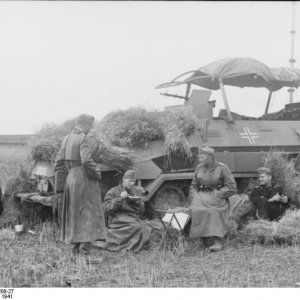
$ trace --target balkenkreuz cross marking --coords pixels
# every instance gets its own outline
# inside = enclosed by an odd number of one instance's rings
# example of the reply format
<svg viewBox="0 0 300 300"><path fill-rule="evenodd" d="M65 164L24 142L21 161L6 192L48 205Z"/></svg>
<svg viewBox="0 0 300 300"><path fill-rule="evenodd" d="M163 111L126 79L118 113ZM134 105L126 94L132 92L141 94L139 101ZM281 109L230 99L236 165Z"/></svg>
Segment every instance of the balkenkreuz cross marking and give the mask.
<svg viewBox="0 0 300 300"><path fill-rule="evenodd" d="M240 133L241 138L244 138L248 140L251 145L255 144L255 139L259 138L259 137L258 133L252 132L251 131L249 127L243 127L244 132Z"/></svg>

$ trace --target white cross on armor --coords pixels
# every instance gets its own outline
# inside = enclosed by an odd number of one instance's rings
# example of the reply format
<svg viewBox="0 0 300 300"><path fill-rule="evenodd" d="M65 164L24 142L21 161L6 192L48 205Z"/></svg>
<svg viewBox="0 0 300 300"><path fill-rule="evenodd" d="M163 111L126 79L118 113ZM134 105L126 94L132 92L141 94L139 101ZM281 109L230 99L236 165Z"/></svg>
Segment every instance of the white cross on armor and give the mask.
<svg viewBox="0 0 300 300"><path fill-rule="evenodd" d="M252 132L251 131L249 127L243 127L244 132L240 133L241 138L244 138L248 140L251 145L255 144L255 139L259 138L259 137L258 133Z"/></svg>

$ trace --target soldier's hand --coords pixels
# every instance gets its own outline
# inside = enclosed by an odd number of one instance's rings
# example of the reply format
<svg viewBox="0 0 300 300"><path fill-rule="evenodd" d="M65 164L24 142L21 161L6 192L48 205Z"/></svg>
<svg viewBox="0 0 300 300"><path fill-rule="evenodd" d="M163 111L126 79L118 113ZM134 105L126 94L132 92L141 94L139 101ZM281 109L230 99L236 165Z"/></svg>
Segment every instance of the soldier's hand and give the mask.
<svg viewBox="0 0 300 300"><path fill-rule="evenodd" d="M128 195L129 195L127 191L122 191L120 195L122 199L126 199L124 198L128 197Z"/></svg>
<svg viewBox="0 0 300 300"><path fill-rule="evenodd" d="M278 193L277 194L273 196L273 197L268 200L269 202L273 202L280 201L281 197Z"/></svg>

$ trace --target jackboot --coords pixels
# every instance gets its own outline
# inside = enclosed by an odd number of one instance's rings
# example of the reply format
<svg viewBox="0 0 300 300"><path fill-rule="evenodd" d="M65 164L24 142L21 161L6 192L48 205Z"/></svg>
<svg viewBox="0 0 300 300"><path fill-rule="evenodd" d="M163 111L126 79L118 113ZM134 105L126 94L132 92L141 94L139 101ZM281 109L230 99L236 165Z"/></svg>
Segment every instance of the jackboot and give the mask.
<svg viewBox="0 0 300 300"><path fill-rule="evenodd" d="M90 251L90 243L88 242L82 242L84 243L80 243L79 249L79 253L84 255L88 255Z"/></svg>
<svg viewBox="0 0 300 300"><path fill-rule="evenodd" d="M218 237L214 237L214 241L213 245L209 247L209 251L214 252L219 251L223 249L223 246L222 239Z"/></svg>

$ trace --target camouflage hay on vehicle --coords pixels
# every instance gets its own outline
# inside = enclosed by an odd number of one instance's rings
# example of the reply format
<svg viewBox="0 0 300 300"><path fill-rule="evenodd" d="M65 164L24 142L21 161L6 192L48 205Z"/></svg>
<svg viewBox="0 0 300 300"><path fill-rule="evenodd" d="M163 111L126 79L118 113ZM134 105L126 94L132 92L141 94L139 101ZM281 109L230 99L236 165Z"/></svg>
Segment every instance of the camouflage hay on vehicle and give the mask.
<svg viewBox="0 0 300 300"><path fill-rule="evenodd" d="M191 146L185 136L175 123L171 125L169 125L168 130L165 131L165 150L170 158L170 154L175 153L180 155L181 154L185 154L188 158L192 158Z"/></svg>
<svg viewBox="0 0 300 300"><path fill-rule="evenodd" d="M149 111L139 107L131 108L124 110L118 110L110 113L101 120L96 126L96 130L102 133L106 136L110 143L116 146L132 148L139 146L144 146L151 141L158 140L163 138L163 133L160 124L159 117L160 113L156 111Z"/></svg>
<svg viewBox="0 0 300 300"><path fill-rule="evenodd" d="M133 156L129 150L111 145L105 136L96 130L92 130L88 136L88 141L91 147L92 151L92 157L96 163L102 163L121 171L124 171L128 169L132 166L132 162Z"/></svg>
<svg viewBox="0 0 300 300"><path fill-rule="evenodd" d="M60 145L64 137L69 134L75 125L75 120L69 120L60 125L54 124L49 124L45 125L41 128L30 142L32 146L31 153L32 158L35 162L44 161L54 163L55 159L60 147ZM92 155L95 162L105 164L115 168L120 171L123 171L129 168L132 164L132 158L129 151L125 151L109 144L109 142L105 140L102 134L92 130L88 136L88 140L92 147Z"/></svg>
<svg viewBox="0 0 300 300"><path fill-rule="evenodd" d="M181 107L172 107L166 110L162 113L161 120L161 125L163 129L165 141L165 149L168 154L175 153L179 154L183 154L190 159L192 156L191 149L190 151L191 146L188 141L187 137L193 133L198 130L202 130L199 119L191 106L185 106Z"/></svg>
<svg viewBox="0 0 300 300"><path fill-rule="evenodd" d="M284 152L278 152L275 150L269 152L265 162L266 167L270 168L272 175L272 182L279 185L283 187L284 190L292 201L292 203L298 207L300 207L300 180L299 175L296 170L294 160L289 160Z"/></svg>
<svg viewBox="0 0 300 300"><path fill-rule="evenodd" d="M190 145L186 137L190 135L196 130L201 129L199 125L199 120L192 107L188 106L182 107L171 107L162 112L154 111L148 111L142 108L132 108L125 110L121 110L111 113L98 123L96 130L104 134L113 145L131 148L146 146L150 141L165 139L165 149L167 154L174 153L181 153L188 157L191 157Z"/></svg>
<svg viewBox="0 0 300 300"><path fill-rule="evenodd" d="M32 145L32 150L31 152L32 158L35 162L44 161L51 162L52 164L55 160L56 154L58 153L60 145L61 144L57 142L52 140L41 139L43 140L35 141L35 144Z"/></svg>
<svg viewBox="0 0 300 300"><path fill-rule="evenodd" d="M264 220L262 219L249 222L245 227L240 233L240 236L246 241L252 242L257 242L263 244L291 244L300 242L300 210L290 210L277 222Z"/></svg>

